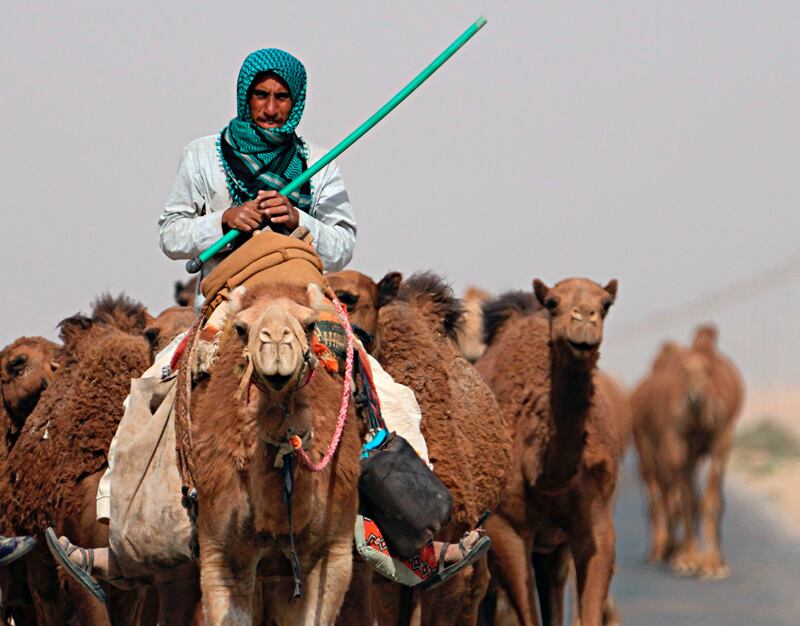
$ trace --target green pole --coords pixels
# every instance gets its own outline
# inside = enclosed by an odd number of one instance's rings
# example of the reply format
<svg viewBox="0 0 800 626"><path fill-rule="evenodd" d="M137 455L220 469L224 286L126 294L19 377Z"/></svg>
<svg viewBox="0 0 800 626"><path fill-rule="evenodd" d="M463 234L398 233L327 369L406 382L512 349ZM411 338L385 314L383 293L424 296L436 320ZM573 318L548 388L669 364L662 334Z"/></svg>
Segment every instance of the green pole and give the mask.
<svg viewBox="0 0 800 626"><path fill-rule="evenodd" d="M293 180L281 190L280 194L287 195L299 188L364 135L387 115L436 71L488 22L482 15L440 54L420 73L374 114L298 177ZM212 257L239 235L240 231L233 228L196 258L189 260L186 264L186 270L190 273L195 273L201 270L202 264Z"/></svg>

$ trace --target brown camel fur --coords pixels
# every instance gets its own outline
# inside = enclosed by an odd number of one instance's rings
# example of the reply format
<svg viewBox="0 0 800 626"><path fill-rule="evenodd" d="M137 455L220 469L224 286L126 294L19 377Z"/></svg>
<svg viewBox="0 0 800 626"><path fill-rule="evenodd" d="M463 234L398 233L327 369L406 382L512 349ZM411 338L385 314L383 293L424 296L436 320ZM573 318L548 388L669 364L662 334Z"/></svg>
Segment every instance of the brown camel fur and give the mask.
<svg viewBox="0 0 800 626"><path fill-rule="evenodd" d="M158 317L149 322L144 330L144 335L150 344L151 362L155 359L156 355L168 345L176 336L190 327L197 316L191 307L181 306L175 306L166 309L160 313Z"/></svg>
<svg viewBox="0 0 800 626"><path fill-rule="evenodd" d="M422 430L436 474L449 489L453 498L452 523L435 539L453 542L474 525L483 512L496 507L511 462L510 445L505 436L505 424L493 395L476 371L459 353L455 340L462 313L460 304L442 279L432 274L417 274L403 282L400 273L390 273L377 285L356 271L328 275L331 286L342 300L368 306L361 310L353 308L352 319L377 338L375 356L396 382L406 385L414 391L422 412ZM476 624L478 606L488 586L488 569L484 559L439 588L422 594L420 616L424 624ZM381 623L396 623L396 603L391 602L379 616ZM380 583L378 597L384 600L397 592L387 583ZM378 325L370 327L373 315L374 309L378 310Z"/></svg>
<svg viewBox="0 0 800 626"><path fill-rule="evenodd" d="M509 423L508 437L514 442L514 464L498 512L487 521L499 582L508 593L522 626L537 624L536 595L545 625L562 625L564 588L571 554L576 570L581 623L585 626L599 626L613 571L615 538L612 511L621 448L610 406L595 378L605 317L616 296L617 283L613 280L604 288L586 279L567 279L550 288L535 279L534 294L545 310L531 312L529 307L509 306L507 315L498 317L501 326L487 326L487 335L493 339L476 366L494 391Z"/></svg>
<svg viewBox="0 0 800 626"><path fill-rule="evenodd" d="M342 395L342 378L319 366L312 380L304 385L303 358L322 298L320 291L277 285L247 293L237 290L232 301L232 315L221 335L217 361L192 393L192 426L196 484L198 492L201 584L206 621L211 624L252 624L256 571L274 581L260 588L264 616L271 624L333 624L351 578L353 535L358 503L360 428L351 407L342 438L331 464L321 472L312 472L303 465L294 467L293 520L297 552L302 572L302 599L293 602L287 509L283 503L283 471L274 467L278 448L269 441L284 441L291 430L299 435L313 432L313 438L306 446L314 463L321 459L333 437ZM253 365L253 379L261 382L242 394L238 393L246 366L245 347Z"/></svg>
<svg viewBox="0 0 800 626"><path fill-rule="evenodd" d="M59 369L28 420L8 460L14 480L14 497L4 515L4 527L7 532L33 534L40 539L39 545L27 558L28 584L35 599L39 624L86 623L110 623L105 609L65 575L58 576L40 533L49 524L81 546L107 546L107 527L95 521L95 498L97 485L106 465L106 452L122 413L122 402L129 390L130 380L148 367L150 350L142 333L146 324L152 320L141 305L124 297L116 298L105 296L96 301L91 318L79 315L64 320L60 325L64 347ZM131 623L136 620L139 607L139 593L112 590L109 609L112 623Z"/></svg>
<svg viewBox="0 0 800 626"><path fill-rule="evenodd" d="M0 502L7 503L12 497L9 469L7 459L28 416L32 412L43 392L51 382L58 365L61 349L59 345L40 337L21 337L0 352L0 421L4 435L0 444ZM35 612L26 582L27 570L24 559L0 570L0 585L4 606L1 612L4 625L12 616L17 626L36 624ZM5 514L0 510L0 518Z"/></svg>
<svg viewBox="0 0 800 626"><path fill-rule="evenodd" d="M595 383L602 391L609 404L610 412L616 425L620 446L620 454L622 458L628 446L632 440L632 409L628 395L622 387L619 381L603 370L597 369Z"/></svg>
<svg viewBox="0 0 800 626"><path fill-rule="evenodd" d="M710 578L724 578L730 574L721 551L720 523L723 507L722 481L733 438L734 426L743 402L744 389L740 374L731 361L719 352L717 332L713 326L701 326L696 332L692 346L687 350L669 343L662 349L648 377L640 383L632 395L635 440L639 454L641 474L649 497L650 541L649 559L655 561L669 560L676 573L697 575ZM702 497L696 492L697 467L706 457L709 461L707 484ZM696 536L696 520L700 516L701 547ZM682 527L682 536L678 538L678 526Z"/></svg>
<svg viewBox="0 0 800 626"><path fill-rule="evenodd" d="M491 294L474 286L469 286L464 294L462 301L464 311L463 320L456 330L457 341L460 352L470 363L476 362L486 349L483 333L483 322L482 305L491 298Z"/></svg>

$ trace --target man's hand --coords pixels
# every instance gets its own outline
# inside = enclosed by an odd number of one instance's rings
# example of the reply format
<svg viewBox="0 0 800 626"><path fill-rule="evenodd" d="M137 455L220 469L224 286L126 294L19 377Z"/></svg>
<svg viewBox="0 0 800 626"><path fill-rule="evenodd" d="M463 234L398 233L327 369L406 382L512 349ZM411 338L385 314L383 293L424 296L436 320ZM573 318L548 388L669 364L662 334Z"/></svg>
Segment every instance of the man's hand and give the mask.
<svg viewBox="0 0 800 626"><path fill-rule="evenodd" d="M244 232L249 232L259 227L263 217L263 212L259 207L259 199L257 198L240 205L231 207L226 210L222 217L223 230L235 229Z"/></svg>
<svg viewBox="0 0 800 626"><path fill-rule="evenodd" d="M299 212L291 203L288 198L273 190L259 192L256 200L263 215L269 219L272 224L283 224L291 233L299 224Z"/></svg>

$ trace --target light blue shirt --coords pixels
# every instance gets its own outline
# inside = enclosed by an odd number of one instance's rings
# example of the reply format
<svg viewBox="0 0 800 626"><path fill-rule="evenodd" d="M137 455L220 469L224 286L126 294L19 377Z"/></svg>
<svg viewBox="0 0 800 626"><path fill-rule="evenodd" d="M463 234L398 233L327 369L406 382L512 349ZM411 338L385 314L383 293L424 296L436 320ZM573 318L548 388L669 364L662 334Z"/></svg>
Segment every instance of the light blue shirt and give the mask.
<svg viewBox="0 0 800 626"><path fill-rule="evenodd" d="M159 219L161 249L171 259L189 259L197 256L223 235L221 219L224 211L233 205L227 186L226 177L217 152L216 143L217 137L213 135L194 140L184 148L177 174L164 209ZM326 271L337 271L344 268L352 258L356 240L357 228L354 212L338 165L333 161L311 178L312 203L308 213L299 210L299 224L308 228L313 238L313 243ZM328 151L308 142L308 165L312 164ZM203 275L207 275L225 255L218 255L204 264Z"/></svg>

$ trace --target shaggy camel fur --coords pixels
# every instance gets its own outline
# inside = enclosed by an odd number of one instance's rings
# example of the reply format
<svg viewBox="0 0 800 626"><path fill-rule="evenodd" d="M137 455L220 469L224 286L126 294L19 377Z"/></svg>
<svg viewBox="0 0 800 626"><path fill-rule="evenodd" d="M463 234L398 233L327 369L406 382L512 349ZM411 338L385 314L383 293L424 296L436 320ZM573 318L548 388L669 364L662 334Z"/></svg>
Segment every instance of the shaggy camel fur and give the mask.
<svg viewBox="0 0 800 626"><path fill-rule="evenodd" d="M483 333L483 320L482 305L491 298L491 294L474 286L469 286L462 299L464 309L463 320L456 330L457 343L461 354L471 363L476 362L486 349Z"/></svg>
<svg viewBox="0 0 800 626"><path fill-rule="evenodd" d="M198 527L202 594L206 620L211 624L252 624L256 570L273 582L261 587L261 601L268 624L317 625L334 623L351 579L354 528L358 502L360 430L351 407L339 446L329 466L319 473L300 465L293 469L292 519L302 578L302 599L292 601L292 570L289 547L289 520L283 500L284 471L274 467L279 447L272 442L285 442L291 433L314 436L306 446L314 463L320 460L333 436L342 395L342 378L320 366L309 382L305 358L318 309L322 304L322 292L277 285L268 289L258 288L245 295L240 287L233 295L231 315L220 339L218 357L208 377L199 382L192 395L192 429L196 486L198 493ZM247 357L252 365L253 383L240 392L242 377L248 371Z"/></svg>
<svg viewBox="0 0 800 626"><path fill-rule="evenodd" d="M9 465L14 478L14 497L4 514L5 532L37 535L41 542L27 558L28 584L34 598L39 624L63 624L72 619L84 623L109 623L106 610L67 577L59 579L41 535L42 528L52 525L81 545L107 546L107 528L95 521L95 494L106 460L105 454L122 413L122 402L128 392L131 379L149 366L149 348L142 334L145 325L152 319L141 305L123 297L115 298L104 296L96 302L91 318L79 315L64 320L60 325L64 347L59 369L26 422L25 427L9 456ZM136 618L139 602L137 593L115 592L111 595L110 615L121 617L113 623L125 623Z"/></svg>
<svg viewBox="0 0 800 626"><path fill-rule="evenodd" d="M537 624L534 583L544 624L559 625L563 622L563 598L570 553L576 568L581 623L585 626L599 626L614 566L615 539L612 510L621 447L607 398L594 382L605 317L616 296L617 283L613 280L604 288L586 279L567 279L550 288L535 279L534 290L537 300L546 310L531 313L531 306L520 306L519 298L510 298L505 315L497 316L500 326L487 325L487 336L493 339L476 366L495 393L509 423L508 437L514 442L514 464L498 512L487 521L486 528L492 538L496 572L523 626Z"/></svg>
<svg viewBox="0 0 800 626"><path fill-rule="evenodd" d="M648 377L637 387L632 396L635 441L639 453L641 474L649 497L650 541L649 559L655 561L668 560L678 574L693 574L713 578L725 578L729 573L720 546L720 523L723 507L722 484L725 467L731 448L735 423L743 402L744 389L740 374L731 361L719 352L716 328L704 326L697 330L692 346L687 350L673 344L664 345ZM705 494L699 498L695 485L698 464L706 457L710 460ZM702 550L696 538L696 520L699 514L701 522ZM682 526L683 537L677 538L678 526Z"/></svg>
<svg viewBox="0 0 800 626"><path fill-rule="evenodd" d="M474 525L483 512L496 507L511 463L511 447L505 436L505 423L492 393L471 365L459 354L455 339L463 310L449 287L435 274L417 274L403 282L400 273L390 273L377 285L357 271L328 275L329 282L340 298L352 304L352 320L377 338L375 356L394 380L411 388L417 397L423 416L421 427L436 474L449 489L453 498L452 524L435 539L453 542ZM488 585L487 561L481 559L475 566L468 568L441 587L422 594L421 623L434 625L475 624L479 605ZM381 616L381 623L396 623L392 605ZM379 595L384 598L392 593L387 582Z"/></svg>
<svg viewBox="0 0 800 626"><path fill-rule="evenodd" d="M4 435L0 444L0 502L7 503L13 497L7 459L28 416L34 409L42 393L51 382L60 359L60 346L41 337L21 337L0 352L0 421ZM0 570L0 584L4 608L0 612L4 625L12 616L16 625L21 626L36 623L34 607L26 584L27 570L24 559ZM0 510L0 518L5 514ZM9 607L9 599L13 605Z"/></svg>

